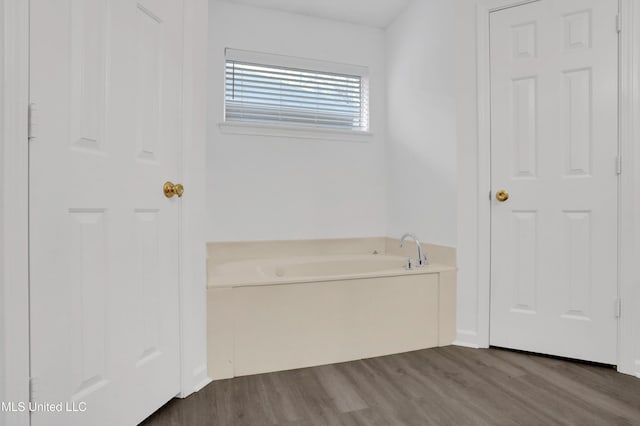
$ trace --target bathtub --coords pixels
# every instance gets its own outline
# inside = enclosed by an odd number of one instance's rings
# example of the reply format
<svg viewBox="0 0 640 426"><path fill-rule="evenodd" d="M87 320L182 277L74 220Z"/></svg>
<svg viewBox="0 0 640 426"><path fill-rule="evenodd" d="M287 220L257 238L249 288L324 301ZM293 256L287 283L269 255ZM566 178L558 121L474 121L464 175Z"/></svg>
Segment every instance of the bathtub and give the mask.
<svg viewBox="0 0 640 426"><path fill-rule="evenodd" d="M328 256L308 256L268 259L255 259L231 262L215 266L209 271L210 286L215 287L268 285L349 279L359 279L380 276L390 276L423 274L443 269L441 265L434 265L418 269L406 270L407 257L398 256L376 255L346 255Z"/></svg>
<svg viewBox="0 0 640 426"><path fill-rule="evenodd" d="M210 377L218 379L348 361L451 344L455 334L455 267L435 264L410 270L405 269L407 257L381 254L326 254L322 255L243 259L208 263L208 369Z"/></svg>

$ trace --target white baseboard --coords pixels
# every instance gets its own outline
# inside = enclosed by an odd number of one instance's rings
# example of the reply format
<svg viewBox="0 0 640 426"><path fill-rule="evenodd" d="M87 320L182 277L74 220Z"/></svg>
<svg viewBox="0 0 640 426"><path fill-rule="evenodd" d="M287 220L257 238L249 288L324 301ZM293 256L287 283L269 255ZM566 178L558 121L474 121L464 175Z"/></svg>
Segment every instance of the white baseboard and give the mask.
<svg viewBox="0 0 640 426"><path fill-rule="evenodd" d="M212 379L208 377L207 370L207 365L206 363L199 366L193 370L192 378L191 383L193 383L193 388L188 391L182 392L177 395L178 398L186 398L192 394L199 391L212 382Z"/></svg>
<svg viewBox="0 0 640 426"><path fill-rule="evenodd" d="M451 344L458 346L472 348L486 348L486 345L482 345L478 343L478 334L475 330L462 329L458 329L456 333L457 339Z"/></svg>
<svg viewBox="0 0 640 426"><path fill-rule="evenodd" d="M207 376L202 380L196 384L193 390L194 393L199 391L205 387L213 381L212 379Z"/></svg>
<svg viewBox="0 0 640 426"><path fill-rule="evenodd" d="M207 371L207 364L206 362L193 370L193 379L194 387L193 392L197 392L212 382L212 379L208 376Z"/></svg>
<svg viewBox="0 0 640 426"><path fill-rule="evenodd" d="M457 346L471 348L478 349L481 347L475 343L458 340L455 340L452 344L452 345Z"/></svg>

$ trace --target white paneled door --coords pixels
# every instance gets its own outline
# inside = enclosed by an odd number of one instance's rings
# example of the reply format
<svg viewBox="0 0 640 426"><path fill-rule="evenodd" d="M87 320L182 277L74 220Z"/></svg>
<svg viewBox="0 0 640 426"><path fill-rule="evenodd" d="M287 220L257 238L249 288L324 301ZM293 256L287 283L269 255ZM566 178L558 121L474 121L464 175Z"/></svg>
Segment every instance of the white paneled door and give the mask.
<svg viewBox="0 0 640 426"><path fill-rule="evenodd" d="M177 179L180 150L180 118L182 38L182 2L178 0L31 0L30 83L33 125L30 147L30 267L31 365L33 402L59 404L63 412L51 412L42 406L32 414L32 425L130 426L139 422L179 392L179 264L179 198L166 198L163 192L164 181Z"/></svg>
<svg viewBox="0 0 640 426"><path fill-rule="evenodd" d="M490 22L491 86L491 314L490 341L492 345L616 365L617 317L618 132L618 66L617 0L541 0L536 2L491 13Z"/></svg>

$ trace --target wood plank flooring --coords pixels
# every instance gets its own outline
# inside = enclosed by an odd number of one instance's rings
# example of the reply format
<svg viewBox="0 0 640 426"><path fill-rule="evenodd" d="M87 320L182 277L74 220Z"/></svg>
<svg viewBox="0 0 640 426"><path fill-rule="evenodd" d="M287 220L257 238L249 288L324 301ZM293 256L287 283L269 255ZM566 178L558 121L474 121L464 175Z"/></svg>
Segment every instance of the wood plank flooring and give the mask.
<svg viewBox="0 0 640 426"><path fill-rule="evenodd" d="M497 349L472 349L450 346L339 364L238 378L214 382L199 392L183 400L173 400L144 422L143 426L343 425L640 425L640 379L618 373L610 368Z"/></svg>

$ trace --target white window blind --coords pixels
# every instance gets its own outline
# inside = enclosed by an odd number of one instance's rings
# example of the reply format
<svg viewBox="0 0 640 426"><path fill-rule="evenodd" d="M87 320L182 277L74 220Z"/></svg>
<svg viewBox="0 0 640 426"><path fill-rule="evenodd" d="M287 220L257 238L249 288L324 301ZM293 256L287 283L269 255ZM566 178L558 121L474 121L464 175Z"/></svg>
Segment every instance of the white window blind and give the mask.
<svg viewBox="0 0 640 426"><path fill-rule="evenodd" d="M366 83L362 75L353 75L293 67L267 64L227 58L226 65L225 121L300 126L359 131L366 131L368 126Z"/></svg>

